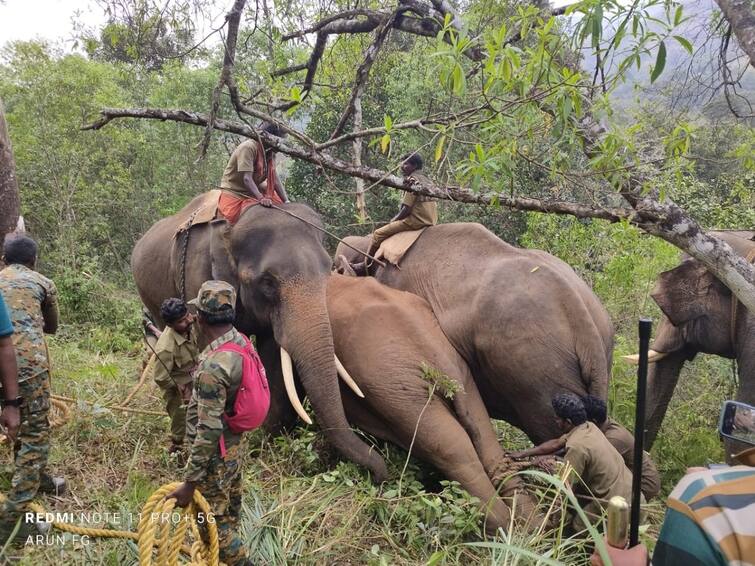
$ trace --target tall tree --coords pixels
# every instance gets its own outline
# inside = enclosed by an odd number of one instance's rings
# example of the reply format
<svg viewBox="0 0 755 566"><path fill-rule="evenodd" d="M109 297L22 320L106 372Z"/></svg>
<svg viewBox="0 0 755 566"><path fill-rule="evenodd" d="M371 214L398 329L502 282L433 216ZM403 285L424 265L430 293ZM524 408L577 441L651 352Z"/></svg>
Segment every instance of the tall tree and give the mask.
<svg viewBox="0 0 755 566"><path fill-rule="evenodd" d="M683 171L692 132L683 122L663 136L611 123L611 103L605 95L623 81L632 65L641 65L643 54L655 53L650 80L655 81L663 71L669 44L675 42L692 52L691 42L673 31L684 19L682 4L657 0L638 0L629 5L612 1L582 0L564 10L543 10L539 7L480 2L467 4L467 14L459 13L446 1L403 0L380 9L360 8L322 14L313 24L283 36L283 42L314 36L315 40L307 59L275 71L270 96L245 96L246 86L235 78L233 52L245 1L237 0L229 17L225 59L219 88L226 88L237 115L276 121L291 135L291 142L260 134L247 123L220 119L215 103L209 117L195 111L140 108L103 110L101 119L87 127L95 130L115 118L132 117L179 121L249 136L258 135L283 153L354 177L443 199L503 205L514 208L630 222L646 232L670 242L705 264L747 307L755 311L755 268L719 239L709 233L658 188ZM387 119L384 125L354 129L354 104L373 75L370 68L386 47L387 30L432 39L427 67L436 69L435 86L425 96L436 103L429 109L418 101L413 118L397 124ZM334 157L331 148L364 137L380 138L381 146L390 148L390 138L406 130L426 130L437 160L445 160L450 143L471 148L466 157L450 165L450 181L413 185L389 172ZM369 33L373 40L344 95L345 104L335 131L326 139L312 140L288 116L307 109L307 98L318 89L334 87L316 82L336 39L346 38ZM525 161L543 172L540 185L523 194L517 190L516 166ZM569 30L555 18L565 13L581 16L574 29ZM594 68L588 72L577 63L581 52L590 53ZM273 118L270 111L287 112L282 118Z"/></svg>
<svg viewBox="0 0 755 566"><path fill-rule="evenodd" d="M2 242L6 234L16 229L19 217L19 195L15 164L2 99L0 99L0 243Z"/></svg>

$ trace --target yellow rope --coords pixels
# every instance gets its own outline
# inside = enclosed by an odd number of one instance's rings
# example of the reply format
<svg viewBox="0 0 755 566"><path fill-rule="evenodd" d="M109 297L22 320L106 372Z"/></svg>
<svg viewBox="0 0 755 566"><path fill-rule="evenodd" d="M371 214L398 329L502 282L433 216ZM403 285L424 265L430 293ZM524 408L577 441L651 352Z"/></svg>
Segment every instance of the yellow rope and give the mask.
<svg viewBox="0 0 755 566"><path fill-rule="evenodd" d="M192 557L189 566L219 566L219 542L216 524L206 519L212 515L209 504L199 491L195 490L192 503L185 509L176 512L174 498L166 499L167 495L176 489L181 483L175 482L161 486L149 497L142 510L137 532L122 530L86 527L53 521L52 526L62 531L97 538L119 538L137 541L140 566L177 566L180 552ZM204 514L209 540L209 546L204 544L200 536L196 521L197 509ZM191 524L194 541L191 546L184 544L187 528ZM30 503L29 508L36 513L45 514L45 509L37 503ZM7 498L0 493L0 504Z"/></svg>
<svg viewBox="0 0 755 566"><path fill-rule="evenodd" d="M153 353L149 361L145 366L138 382L132 389L128 394L122 403L122 406L127 406L136 394L145 383L151 372L152 363L155 358Z"/></svg>

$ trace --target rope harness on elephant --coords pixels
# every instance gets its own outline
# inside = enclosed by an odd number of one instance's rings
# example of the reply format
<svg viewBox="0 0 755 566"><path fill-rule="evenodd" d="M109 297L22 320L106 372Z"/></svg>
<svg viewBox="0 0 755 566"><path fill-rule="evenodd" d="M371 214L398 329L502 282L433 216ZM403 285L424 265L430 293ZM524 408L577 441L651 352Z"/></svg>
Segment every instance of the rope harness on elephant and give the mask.
<svg viewBox="0 0 755 566"><path fill-rule="evenodd" d="M736 336L736 327L739 301L732 292L732 298L730 334L733 352L736 357L736 347L737 343ZM755 248L749 252L745 258L747 262L751 263L755 262Z"/></svg>
<svg viewBox="0 0 755 566"><path fill-rule="evenodd" d="M219 566L219 543L217 526L212 517L210 505L199 491L195 489L192 502L186 509L175 509L176 499L166 497L180 486L180 481L162 485L148 499L139 515L140 519L136 532L127 530L86 527L55 520L56 514L47 512L39 503L30 503L28 508L42 518L49 517L54 518L49 523L52 527L65 532L96 538L119 538L132 540L137 542L140 566L177 566L181 552L191 558L188 566ZM200 534L197 519L197 512L202 513L209 543L204 542ZM193 542L189 545L185 543L188 532L192 533ZM5 500L5 496L0 493L0 504Z"/></svg>
<svg viewBox="0 0 755 566"><path fill-rule="evenodd" d="M195 217L201 208L201 207L192 212L192 214L188 218L184 232L184 237L181 252L179 256L180 278L179 287L181 299L186 300L186 258L187 254L191 228Z"/></svg>
<svg viewBox="0 0 755 566"><path fill-rule="evenodd" d="M269 207L277 210L297 219L335 239L339 242L362 255L370 259L383 267L386 267L386 263L363 251L349 244L334 234L323 228L301 217L274 204Z"/></svg>

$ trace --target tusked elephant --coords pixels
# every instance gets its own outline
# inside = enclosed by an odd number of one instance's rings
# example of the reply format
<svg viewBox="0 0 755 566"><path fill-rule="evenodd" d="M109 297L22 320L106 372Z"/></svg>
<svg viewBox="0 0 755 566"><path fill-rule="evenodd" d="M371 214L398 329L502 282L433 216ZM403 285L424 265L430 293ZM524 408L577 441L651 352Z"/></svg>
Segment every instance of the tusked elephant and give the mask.
<svg viewBox="0 0 755 566"><path fill-rule="evenodd" d="M730 290L707 270L699 261L685 256L680 265L659 275L651 295L665 315L659 325L649 358L651 362L648 375L648 400L646 438L649 445L653 443L660 428L684 363L702 352L737 360L739 383L736 399L755 405L755 314L750 312L734 298ZM739 254L751 260L755 259L755 232L742 231L720 232L713 233L725 241Z"/></svg>
<svg viewBox="0 0 755 566"><path fill-rule="evenodd" d="M322 243L322 233L309 225L322 226L319 216L306 205L293 203L279 206L300 218L294 217L279 210L255 206L246 210L235 225L226 231L225 221L191 227L187 242L185 233L176 234L177 229L188 221L203 199L202 194L176 214L159 221L148 230L135 246L131 262L133 274L142 302L159 322L159 305L166 297L181 296L181 281L185 279L185 296L194 297L205 280L216 278L224 279L238 288L236 327L247 334L254 334L270 383L272 405L265 425L268 430L277 431L294 423L296 416L288 399L297 399L291 361L295 364L298 376L326 437L344 456L368 468L377 482L385 481L387 469L383 458L355 434L346 420L339 388L332 334L326 306L326 283L330 274L332 262Z"/></svg>
<svg viewBox="0 0 755 566"><path fill-rule="evenodd" d="M593 292L566 263L543 251L517 248L501 240L483 226L475 223L452 223L428 227L402 258L399 269L392 265L376 268L375 279L391 287L411 292L427 300L447 337L469 365L480 393L491 416L505 420L520 428L537 444L558 434L550 399L556 393L570 391L580 395L593 394L605 400L612 359L613 328L607 312ZM342 243L335 254L353 263L364 259ZM347 237L344 242L366 251L370 237Z"/></svg>
<svg viewBox="0 0 755 566"><path fill-rule="evenodd" d="M327 302L337 356L364 394L362 399L344 386L341 393L349 422L374 435L402 447L442 471L447 478L458 481L470 494L478 498L487 518L486 527L488 531L509 527L511 519L509 508L492 484L505 474L504 454L466 363L445 337L428 303L416 295L389 288L370 278L354 278L334 274L327 284ZM517 516L529 518L536 507L534 499L524 491L517 495ZM509 497L521 483L517 477L507 483L504 495Z"/></svg>

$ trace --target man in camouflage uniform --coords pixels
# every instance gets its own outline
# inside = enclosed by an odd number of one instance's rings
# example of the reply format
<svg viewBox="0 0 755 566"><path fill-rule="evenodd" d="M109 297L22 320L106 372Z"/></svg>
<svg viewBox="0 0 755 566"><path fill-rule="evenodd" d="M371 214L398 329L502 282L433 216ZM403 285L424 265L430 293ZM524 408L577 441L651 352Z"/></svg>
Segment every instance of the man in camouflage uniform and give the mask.
<svg viewBox="0 0 755 566"><path fill-rule="evenodd" d="M197 333L193 327L195 316L189 313L185 302L177 298L168 298L161 305L161 317L167 325L154 346L155 358L151 360L151 369L155 381L162 391L167 411L171 418L171 445L169 452L174 455L181 451L186 429L186 405L191 397L192 385L192 373L196 365L198 356Z"/></svg>
<svg viewBox="0 0 755 566"><path fill-rule="evenodd" d="M10 491L0 510L0 539L6 538L23 512L39 490L56 493L60 493L65 487L65 482L60 478L52 478L46 471L49 449L49 436L50 380L48 355L43 333L55 333L58 323L57 291L54 282L34 271L37 255L37 244L30 238L21 235L7 237L3 249L6 268L0 271L0 292L4 297L14 329L13 338L18 369L18 395L21 402L20 427L14 445L15 467Z"/></svg>
<svg viewBox="0 0 755 566"><path fill-rule="evenodd" d="M242 498L242 478L240 464L242 450L242 435L233 433L224 422L223 413L233 413L236 395L241 382L243 361L240 354L228 351L214 352L223 344L230 341L243 347L245 343L242 336L232 325L235 315L236 292L231 285L223 281L206 281L199 290L198 297L188 303L197 306L200 331L209 344L201 354L195 375L193 392L187 413L187 435L190 447L190 454L184 483L167 497L175 497L179 506L184 507L191 502L196 487L209 502L218 529L221 560L230 566L251 564L237 530ZM206 541L205 523L200 521L200 529ZM221 455L220 444L221 436L224 442L225 456Z"/></svg>

